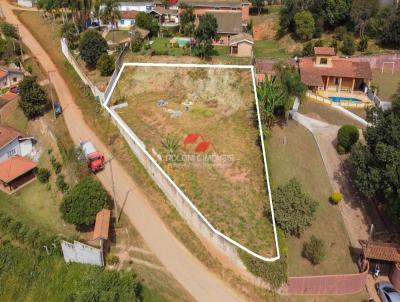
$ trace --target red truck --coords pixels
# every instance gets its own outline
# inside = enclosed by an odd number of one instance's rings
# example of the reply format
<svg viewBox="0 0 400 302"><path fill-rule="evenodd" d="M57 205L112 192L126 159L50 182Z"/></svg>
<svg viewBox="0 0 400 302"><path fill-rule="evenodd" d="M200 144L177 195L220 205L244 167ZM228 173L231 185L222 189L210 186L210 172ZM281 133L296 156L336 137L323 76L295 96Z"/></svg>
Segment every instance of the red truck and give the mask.
<svg viewBox="0 0 400 302"><path fill-rule="evenodd" d="M80 140L80 146L82 149L88 161L89 167L93 173L95 173L103 169L104 168L105 160L104 156L101 152L97 151L93 144L89 141L84 141Z"/></svg>

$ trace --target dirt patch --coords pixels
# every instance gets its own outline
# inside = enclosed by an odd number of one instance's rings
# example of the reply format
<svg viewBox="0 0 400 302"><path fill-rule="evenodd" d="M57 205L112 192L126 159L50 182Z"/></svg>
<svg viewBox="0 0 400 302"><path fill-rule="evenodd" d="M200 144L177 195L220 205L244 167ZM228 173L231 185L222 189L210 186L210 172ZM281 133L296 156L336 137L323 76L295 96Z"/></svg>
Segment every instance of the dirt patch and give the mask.
<svg viewBox="0 0 400 302"><path fill-rule="evenodd" d="M277 32L274 20L265 20L265 21L257 25L253 25L253 34L254 40L258 40L273 39L275 38Z"/></svg>

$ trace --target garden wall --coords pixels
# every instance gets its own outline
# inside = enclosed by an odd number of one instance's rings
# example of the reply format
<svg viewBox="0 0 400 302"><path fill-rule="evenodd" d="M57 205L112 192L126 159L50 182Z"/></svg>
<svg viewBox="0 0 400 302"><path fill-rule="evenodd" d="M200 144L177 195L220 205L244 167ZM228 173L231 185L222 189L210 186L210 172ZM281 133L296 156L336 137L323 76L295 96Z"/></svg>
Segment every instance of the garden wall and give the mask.
<svg viewBox="0 0 400 302"><path fill-rule="evenodd" d="M365 62L369 62L372 69L381 69L383 64L383 63L394 62L394 70L400 70L400 54L376 54L378 55L363 56L355 57L351 57L354 59ZM392 64L385 64L385 68L389 68L390 69L392 68Z"/></svg>

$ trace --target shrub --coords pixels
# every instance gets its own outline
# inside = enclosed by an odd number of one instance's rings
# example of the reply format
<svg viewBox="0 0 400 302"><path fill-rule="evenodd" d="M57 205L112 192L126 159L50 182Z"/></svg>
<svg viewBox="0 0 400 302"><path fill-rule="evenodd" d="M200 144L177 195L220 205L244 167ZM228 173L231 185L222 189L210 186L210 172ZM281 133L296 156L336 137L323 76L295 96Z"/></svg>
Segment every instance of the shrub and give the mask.
<svg viewBox="0 0 400 302"><path fill-rule="evenodd" d="M114 254L110 253L108 255L107 253L106 259L106 263L110 265L115 265L119 264L120 260L118 256Z"/></svg>
<svg viewBox="0 0 400 302"><path fill-rule="evenodd" d="M103 76L111 76L114 71L115 67L115 62L114 57L111 56L106 53L102 54L97 62L97 68L100 72L102 77Z"/></svg>
<svg viewBox="0 0 400 302"><path fill-rule="evenodd" d="M61 172L62 166L60 162L58 162L58 161L53 154L49 154L50 162L52 166L52 167L56 174L59 174Z"/></svg>
<svg viewBox="0 0 400 302"><path fill-rule="evenodd" d="M105 207L107 207L110 200L107 193L99 182L94 177L84 177L72 189L67 192L63 198L60 208L63 218L66 222L78 225L84 225L88 226L92 225L95 221L96 214Z"/></svg>
<svg viewBox="0 0 400 302"><path fill-rule="evenodd" d="M345 148L341 145L339 143L338 147L338 151L337 149L339 155L344 155L346 152Z"/></svg>
<svg viewBox="0 0 400 302"><path fill-rule="evenodd" d="M63 175L59 174L56 179L56 185L59 191L63 193L67 192L69 188L69 185L66 183Z"/></svg>
<svg viewBox="0 0 400 302"><path fill-rule="evenodd" d="M311 223L314 218L314 215L317 208L318 204L307 195L302 192L300 183L295 179L291 179L288 183L283 186L279 187L273 191L274 204L274 208L276 221L280 228L287 234L299 236Z"/></svg>
<svg viewBox="0 0 400 302"><path fill-rule="evenodd" d="M334 39L332 41L331 39L330 46L331 47L335 49L335 52L337 52L338 48L338 40Z"/></svg>
<svg viewBox="0 0 400 302"><path fill-rule="evenodd" d="M332 203L337 204L342 201L343 197L341 193L339 192L333 192L330 198L330 199Z"/></svg>
<svg viewBox="0 0 400 302"><path fill-rule="evenodd" d="M20 99L19 104L25 115L28 119L31 119L42 115L44 112L48 103L48 98L46 93L40 85L36 81L35 77L28 76L23 79L19 84L20 94Z"/></svg>
<svg viewBox="0 0 400 302"><path fill-rule="evenodd" d="M325 244L322 239L319 239L312 235L309 242L305 242L303 245L302 254L303 257L307 259L314 265L316 265L322 262L325 257L326 253L326 249Z"/></svg>
<svg viewBox="0 0 400 302"><path fill-rule="evenodd" d="M335 39L340 40L338 41L343 41L347 33L347 31L346 27L342 26L340 26L335 29L334 34Z"/></svg>
<svg viewBox="0 0 400 302"><path fill-rule="evenodd" d="M66 22L68 23L63 24L60 30L61 35L62 37L67 39L68 47L71 49L76 49L79 36L77 33L77 31L74 24L70 22Z"/></svg>
<svg viewBox="0 0 400 302"><path fill-rule="evenodd" d="M158 21L152 16L151 15L144 12L139 12L135 18L135 24L139 27L149 30L151 35L155 35L158 33L159 27Z"/></svg>
<svg viewBox="0 0 400 302"><path fill-rule="evenodd" d="M143 44L143 40L139 32L135 32L132 34L131 41L131 48L132 52L136 52L135 53L139 52L142 48Z"/></svg>
<svg viewBox="0 0 400 302"><path fill-rule="evenodd" d="M362 38L361 38L357 46L357 50L363 52L367 50L368 46L368 38L364 37Z"/></svg>
<svg viewBox="0 0 400 302"><path fill-rule="evenodd" d="M47 168L41 167L39 167L36 172L36 174L38 179L41 183L45 183L48 182L50 176L50 172Z"/></svg>
<svg viewBox="0 0 400 302"><path fill-rule="evenodd" d="M308 41L310 42L305 43L303 47L302 54L302 56L306 57L311 56L315 55L314 54L314 45L312 41Z"/></svg>
<svg viewBox="0 0 400 302"><path fill-rule="evenodd" d="M324 45L324 44L323 40L319 39L315 42L314 46L317 47L323 47Z"/></svg>
<svg viewBox="0 0 400 302"><path fill-rule="evenodd" d="M97 63L99 59L102 54L107 53L108 46L106 41L98 31L93 29L90 29L85 31L82 35L79 43L79 47L80 55L84 62L91 68L95 68Z"/></svg>
<svg viewBox="0 0 400 302"><path fill-rule="evenodd" d="M0 24L0 29L4 36L6 37L15 38L13 39L18 39L18 32L17 28L13 25L9 23L3 22L1 23Z"/></svg>
<svg viewBox="0 0 400 302"><path fill-rule="evenodd" d="M344 125L339 129L337 137L338 139L339 145L343 146L346 152L349 152L352 146L358 141L359 137L359 130L353 125Z"/></svg>
<svg viewBox="0 0 400 302"><path fill-rule="evenodd" d="M346 35L343 41L343 44L340 50L341 50L343 54L348 55L353 55L355 52L355 46L354 37L351 35Z"/></svg>
<svg viewBox="0 0 400 302"><path fill-rule="evenodd" d="M305 40L311 39L313 34L315 30L315 23L314 19L312 15L309 11L302 11L297 13L294 17L296 34L300 39Z"/></svg>

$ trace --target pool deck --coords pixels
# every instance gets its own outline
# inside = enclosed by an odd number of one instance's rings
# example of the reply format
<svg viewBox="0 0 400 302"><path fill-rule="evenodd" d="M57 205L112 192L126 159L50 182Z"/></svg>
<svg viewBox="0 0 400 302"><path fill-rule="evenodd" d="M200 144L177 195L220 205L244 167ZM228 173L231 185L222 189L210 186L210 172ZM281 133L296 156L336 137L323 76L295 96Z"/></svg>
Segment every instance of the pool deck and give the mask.
<svg viewBox="0 0 400 302"><path fill-rule="evenodd" d="M317 94L318 95L328 99L331 97L350 98L354 98L360 100L362 103L367 104L371 104L371 101L366 94L365 94L361 91L354 91L353 93L341 91L342 92L328 91L318 91Z"/></svg>
<svg viewBox="0 0 400 302"><path fill-rule="evenodd" d="M308 91L306 95L310 98L321 103L331 106L334 105L340 106L346 108L364 108L367 106L372 106L373 102L362 92L344 93L331 92L319 91L316 93ZM344 101L336 102L332 101L329 97L353 98L359 99L361 101L342 100Z"/></svg>

